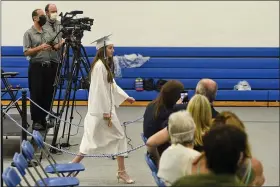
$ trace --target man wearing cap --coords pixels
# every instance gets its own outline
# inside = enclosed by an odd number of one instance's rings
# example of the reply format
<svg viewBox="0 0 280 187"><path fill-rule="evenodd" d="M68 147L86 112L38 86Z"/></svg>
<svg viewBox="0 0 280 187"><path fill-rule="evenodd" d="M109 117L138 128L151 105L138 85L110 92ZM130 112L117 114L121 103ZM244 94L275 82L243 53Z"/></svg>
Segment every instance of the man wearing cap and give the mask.
<svg viewBox="0 0 280 187"><path fill-rule="evenodd" d="M90 86L88 102L88 111L84 120L84 133L80 147L80 151L79 155L89 154L92 152L102 154L108 154L123 153L127 151L127 140L123 129L117 116L115 108L125 101L132 103L135 101L134 98L128 96L116 83L113 77L112 67L114 66L113 57L114 49L113 42L109 40L109 35L94 41L97 42L96 47L97 51L91 67ZM124 153L117 156L118 167L117 176L118 181L120 179L129 184L134 183L134 181L130 178L125 169L124 160ZM82 160L84 156L76 156L72 162L76 163Z"/></svg>

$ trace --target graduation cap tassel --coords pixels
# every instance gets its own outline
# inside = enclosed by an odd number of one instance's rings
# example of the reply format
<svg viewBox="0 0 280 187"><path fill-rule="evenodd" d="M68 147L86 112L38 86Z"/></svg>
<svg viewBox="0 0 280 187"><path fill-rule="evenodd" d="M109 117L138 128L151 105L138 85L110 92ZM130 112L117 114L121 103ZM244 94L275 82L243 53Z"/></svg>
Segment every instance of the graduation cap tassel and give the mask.
<svg viewBox="0 0 280 187"><path fill-rule="evenodd" d="M106 51L106 43L104 39L104 59L107 60Z"/></svg>

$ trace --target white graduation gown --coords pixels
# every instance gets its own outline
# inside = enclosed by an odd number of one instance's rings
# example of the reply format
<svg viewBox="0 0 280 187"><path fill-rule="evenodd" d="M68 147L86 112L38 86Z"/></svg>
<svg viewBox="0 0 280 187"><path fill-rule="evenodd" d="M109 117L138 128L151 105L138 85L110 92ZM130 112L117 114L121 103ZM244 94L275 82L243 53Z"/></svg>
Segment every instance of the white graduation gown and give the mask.
<svg viewBox="0 0 280 187"><path fill-rule="evenodd" d="M129 97L114 81L111 91L112 99L112 125L110 128L108 125L108 121L103 119L103 113L110 113L111 104L110 93L110 85L107 80L107 71L104 65L101 60L98 60L95 65L92 71L91 76L91 81L89 93L88 104L88 111L84 120L84 132L80 147L80 152L83 154L113 154L125 151L127 151L127 141L125 136L124 131L116 114L115 107L117 107Z"/></svg>

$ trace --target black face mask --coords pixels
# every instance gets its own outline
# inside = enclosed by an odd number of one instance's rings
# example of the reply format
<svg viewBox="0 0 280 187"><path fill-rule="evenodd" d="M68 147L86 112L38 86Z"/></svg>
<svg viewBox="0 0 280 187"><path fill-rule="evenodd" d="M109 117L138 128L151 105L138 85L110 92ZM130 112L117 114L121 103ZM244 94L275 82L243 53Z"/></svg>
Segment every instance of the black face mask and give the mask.
<svg viewBox="0 0 280 187"><path fill-rule="evenodd" d="M43 15L39 17L39 21L38 22L40 26L43 26L46 22L46 16Z"/></svg>

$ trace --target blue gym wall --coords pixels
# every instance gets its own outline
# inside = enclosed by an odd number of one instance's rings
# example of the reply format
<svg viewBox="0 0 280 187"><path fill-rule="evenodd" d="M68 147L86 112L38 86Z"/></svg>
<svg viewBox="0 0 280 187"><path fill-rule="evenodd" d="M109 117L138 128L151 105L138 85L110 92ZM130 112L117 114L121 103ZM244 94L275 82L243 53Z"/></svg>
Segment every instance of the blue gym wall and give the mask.
<svg viewBox="0 0 280 187"><path fill-rule="evenodd" d="M166 2L111 2L89 1L79 2L55 1L60 12L75 10L84 10L84 16L94 18L95 21L91 32L85 32L83 42L91 60L95 53L94 46L90 43L97 38L109 33L113 33L113 37L116 47L116 55L130 54L135 53L152 58L140 68L126 69L122 71L123 77L115 79L119 85L138 100L152 100L158 93L154 91L135 92L134 87L134 81L136 77L160 79L180 79L191 96L196 84L200 78L211 78L217 81L219 85L217 100L224 101L279 101L279 2L259 2L255 1L247 2L236 1L226 2L176 2L172 1ZM32 25L31 13L34 8L44 8L45 4L52 2L3 1L2 5L1 18L2 28L1 47L1 66L6 71L16 71L20 73L17 77L10 80L11 84L27 87L27 73L28 63L23 56L22 49L22 39L24 32ZM252 87L252 91L234 91L232 87L242 80L247 80ZM87 93L83 90L78 90L77 100L87 100ZM22 20L18 21L18 16L11 16L10 10L14 8ZM18 23L17 29L10 29L12 23ZM5 95L2 99L9 99Z"/></svg>

